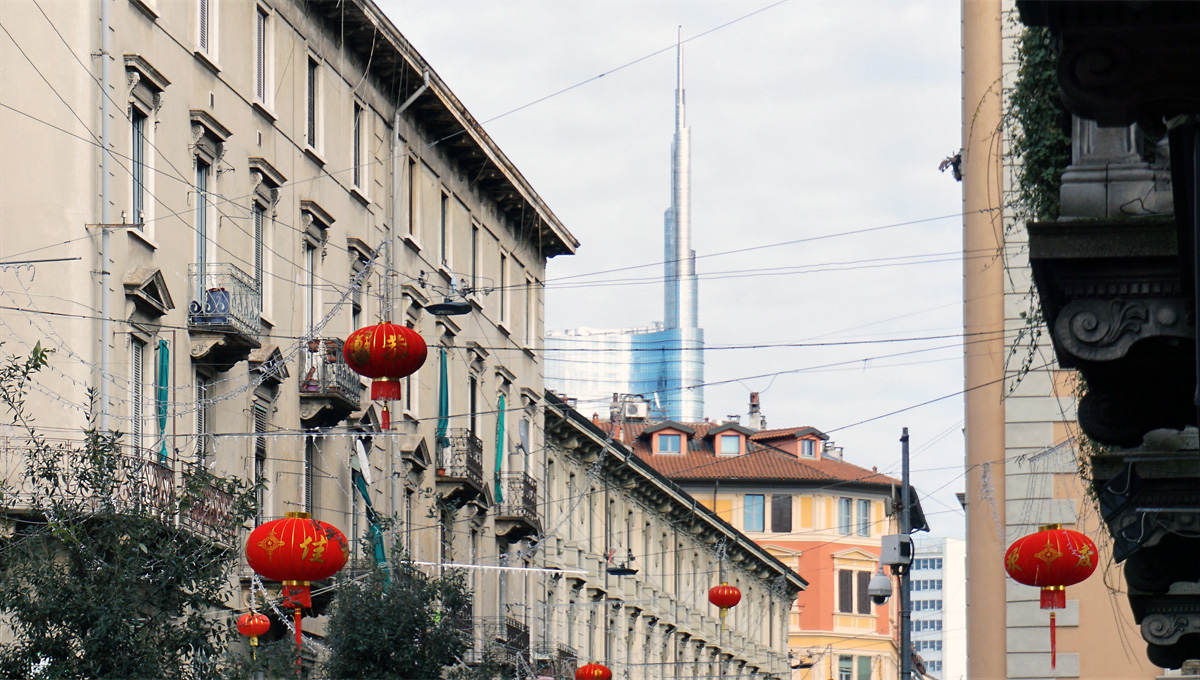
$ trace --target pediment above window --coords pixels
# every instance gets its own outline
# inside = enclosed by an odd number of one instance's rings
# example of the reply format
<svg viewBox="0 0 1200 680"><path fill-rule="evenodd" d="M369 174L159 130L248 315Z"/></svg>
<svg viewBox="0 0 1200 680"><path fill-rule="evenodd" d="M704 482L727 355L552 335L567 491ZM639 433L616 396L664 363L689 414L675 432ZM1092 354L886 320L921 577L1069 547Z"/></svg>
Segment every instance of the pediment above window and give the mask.
<svg viewBox="0 0 1200 680"><path fill-rule="evenodd" d="M124 279L124 284L126 297L132 300L138 310L152 317L156 318L165 314L175 307L160 268L140 267L129 272Z"/></svg>

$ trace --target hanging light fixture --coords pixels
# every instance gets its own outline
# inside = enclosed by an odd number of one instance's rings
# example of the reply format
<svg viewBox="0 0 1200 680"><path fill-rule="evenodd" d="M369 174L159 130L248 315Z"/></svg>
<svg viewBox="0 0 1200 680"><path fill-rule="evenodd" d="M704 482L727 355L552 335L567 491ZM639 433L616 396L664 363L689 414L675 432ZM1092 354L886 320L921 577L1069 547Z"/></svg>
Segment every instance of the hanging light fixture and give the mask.
<svg viewBox="0 0 1200 680"><path fill-rule="evenodd" d="M742 595L738 588L723 582L721 585L715 586L709 590L708 596L710 603L720 608L720 616L722 629L724 628L725 620L728 609L736 605L740 602Z"/></svg>
<svg viewBox="0 0 1200 680"><path fill-rule="evenodd" d="M576 670L575 675L575 680L612 680L613 674L611 670L602 664L596 663L591 663L581 667Z"/></svg>
<svg viewBox="0 0 1200 680"><path fill-rule="evenodd" d="M248 612L238 617L236 621L236 626L239 633L249 638L250 644L252 648L258 646L258 638L268 632L270 628L270 620L266 615L256 612ZM252 658L256 658L256 651L252 650Z"/></svg>

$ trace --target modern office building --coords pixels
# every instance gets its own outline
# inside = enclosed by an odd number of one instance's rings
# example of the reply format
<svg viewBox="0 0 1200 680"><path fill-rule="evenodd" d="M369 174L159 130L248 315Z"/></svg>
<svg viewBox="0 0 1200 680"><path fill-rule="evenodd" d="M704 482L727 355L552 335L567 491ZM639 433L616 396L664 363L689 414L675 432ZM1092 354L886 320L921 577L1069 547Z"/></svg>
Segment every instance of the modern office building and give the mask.
<svg viewBox="0 0 1200 680"><path fill-rule="evenodd" d="M928 674L941 680L964 680L966 676L966 564L965 541L946 538L932 539L917 537L911 574L912 636L912 648L921 658Z"/></svg>
<svg viewBox="0 0 1200 680"><path fill-rule="evenodd" d="M690 197L690 130L686 124L683 79L683 51L680 45L677 56L677 88L675 92L675 129L672 147L672 195L664 226L664 322L647 327L612 330L579 329L547 333L545 343L549 359L546 364L546 386L573 399L583 411L608 403L615 394L636 394L647 400L655 417L690 421L701 420L704 408L703 331L698 324L698 297L694 250L691 244Z"/></svg>

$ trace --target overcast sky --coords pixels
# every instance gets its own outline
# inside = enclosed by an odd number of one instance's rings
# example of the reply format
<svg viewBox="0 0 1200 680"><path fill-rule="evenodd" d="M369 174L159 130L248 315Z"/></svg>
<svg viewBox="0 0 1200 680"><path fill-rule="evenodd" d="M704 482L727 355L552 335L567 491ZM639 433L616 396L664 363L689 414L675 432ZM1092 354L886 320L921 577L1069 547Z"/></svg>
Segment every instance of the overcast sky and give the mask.
<svg viewBox="0 0 1200 680"><path fill-rule="evenodd" d="M961 205L960 185L936 167L960 146L960 27L957 1L831 0L673 2L525 0L376 0L478 120L486 121L570 86L577 88L485 124L485 128L582 245L577 255L552 259L547 278L547 329L645 325L662 319L662 227L668 196L676 60L673 48L612 73L608 72L673 45L680 25L685 43L687 118L692 137L692 227L700 285L700 322L710 348L748 344L835 343L946 336L922 341L706 351L706 410L711 420L747 412L748 392L759 391L769 427L810 425L829 433L853 463L899 474L901 427L911 428L914 479L935 534L962 537L964 517L952 494L963 489L962 399L957 396L853 427L849 425L957 392L963 388L961 355ZM644 263L654 266L611 274L579 276ZM850 232L924 220L915 224L838 236ZM721 253L755 246L771 246L740 253Z"/></svg>

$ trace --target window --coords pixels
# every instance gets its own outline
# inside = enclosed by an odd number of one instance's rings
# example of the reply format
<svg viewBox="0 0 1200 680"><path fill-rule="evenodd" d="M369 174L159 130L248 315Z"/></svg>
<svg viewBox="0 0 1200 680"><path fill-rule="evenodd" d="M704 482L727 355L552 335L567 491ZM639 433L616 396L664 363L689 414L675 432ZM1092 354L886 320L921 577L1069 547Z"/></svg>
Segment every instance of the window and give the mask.
<svg viewBox="0 0 1200 680"><path fill-rule="evenodd" d="M787 494L774 494L772 498L771 531L777 533L787 533L792 531L792 496Z"/></svg>
<svg viewBox="0 0 1200 680"><path fill-rule="evenodd" d="M527 345L532 346L535 344L537 337L537 293L538 287L535 281L531 277L526 277L525 286L525 340Z"/></svg>
<svg viewBox="0 0 1200 680"><path fill-rule="evenodd" d="M314 491L314 462L316 451L316 443L314 437L310 436L305 438L303 482L304 490L304 511L312 514L314 505L313 501Z"/></svg>
<svg viewBox="0 0 1200 680"><path fill-rule="evenodd" d="M507 272L508 266L508 259L506 255L501 252L499 262L499 303L500 307L499 314L500 323L506 322L508 315L508 297L509 297Z"/></svg>
<svg viewBox="0 0 1200 680"><path fill-rule="evenodd" d="M720 453L726 455L735 455L740 453L741 439L740 435L719 435Z"/></svg>
<svg viewBox="0 0 1200 680"><path fill-rule="evenodd" d="M840 569L837 572L838 604L838 611L842 613L856 614L871 614L871 605L868 590L871 572Z"/></svg>
<svg viewBox="0 0 1200 680"><path fill-rule="evenodd" d="M471 434L478 436L478 404L477 400L478 390L478 380L475 375L471 375L469 379L469 426Z"/></svg>
<svg viewBox="0 0 1200 680"><path fill-rule="evenodd" d="M408 234L416 239L417 236L418 210L418 185L417 173L418 169L416 160L409 157L407 167L408 171L407 176L408 224Z"/></svg>
<svg viewBox="0 0 1200 680"><path fill-rule="evenodd" d="M870 511L870 501L863 499L858 499L857 504L858 517L857 520L857 534L860 536L870 536L871 532Z"/></svg>
<svg viewBox="0 0 1200 680"><path fill-rule="evenodd" d="M145 415L144 410L145 398L144 359L146 343L135 337L131 337L130 372L130 442L139 449L144 446L144 427Z"/></svg>
<svg viewBox="0 0 1200 680"><path fill-rule="evenodd" d="M266 481L265 468L267 453L267 440L266 436L268 415L268 405L260 400L255 402L253 407L254 425L254 474L256 509L255 525L257 526L263 523L265 514L265 489Z"/></svg>
<svg viewBox="0 0 1200 680"><path fill-rule="evenodd" d="M208 233L208 185L210 165L200 158L196 158L196 211L195 216L196 238L196 246L195 261L202 276L207 275Z"/></svg>
<svg viewBox="0 0 1200 680"><path fill-rule="evenodd" d="M131 206L132 212L131 217L135 223L143 224L145 216L146 178L146 148L147 144L145 134L147 117L139 108L131 107L130 114L132 138L131 155L131 173L132 187Z"/></svg>
<svg viewBox="0 0 1200 680"><path fill-rule="evenodd" d="M857 675L856 680L871 680L872 657L866 656L859 656L857 659Z"/></svg>
<svg viewBox="0 0 1200 680"><path fill-rule="evenodd" d="M853 662L854 658L851 656L844 655L839 656L838 665L838 680L854 680L853 675Z"/></svg>
<svg viewBox="0 0 1200 680"><path fill-rule="evenodd" d="M254 248L254 277L256 292L259 302L259 309L263 311L264 287L264 274L265 260L264 256L266 227L266 212L264 207L256 202L253 206Z"/></svg>
<svg viewBox="0 0 1200 680"><path fill-rule="evenodd" d="M479 265L479 250L480 228L478 224L472 223L470 273L469 278L471 291L473 291L478 288Z"/></svg>
<svg viewBox="0 0 1200 680"><path fill-rule="evenodd" d="M852 531L852 499L843 497L839 499L838 527L840 534L849 535Z"/></svg>
<svg viewBox="0 0 1200 680"><path fill-rule="evenodd" d="M449 251L450 237L450 198L446 193L442 193L440 197L439 212L439 250L442 266L450 270L450 255ZM502 254L502 269L503 271L503 265L504 257ZM502 299L505 294L503 290L501 293ZM502 319L505 317L502 312Z"/></svg>
<svg viewBox="0 0 1200 680"><path fill-rule="evenodd" d="M310 56L307 63L307 107L306 111L307 133L307 144L314 151L318 149L319 139L318 134L319 100L319 65L316 59Z"/></svg>
<svg viewBox="0 0 1200 680"><path fill-rule="evenodd" d="M317 301L318 293L316 285L317 250L315 244L306 240L304 243L303 264L304 325L305 335L310 339L315 337L316 316L318 307Z"/></svg>
<svg viewBox="0 0 1200 680"><path fill-rule="evenodd" d="M255 94L256 100L264 105L268 105L268 99L270 92L269 56L270 52L268 42L270 38L268 27L269 16L267 10L257 5L255 24Z"/></svg>
<svg viewBox="0 0 1200 680"><path fill-rule="evenodd" d="M816 444L815 440L807 439L803 439L801 442L801 455L805 457L816 457Z"/></svg>
<svg viewBox="0 0 1200 680"><path fill-rule="evenodd" d="M202 462L208 452L208 447L212 385L211 378L197 372L195 380L196 394L196 406L195 410L196 420L196 459Z"/></svg>
<svg viewBox="0 0 1200 680"><path fill-rule="evenodd" d="M212 57L216 56L216 46L217 10L218 0L197 0L198 10L198 36L197 45L199 51Z"/></svg>
<svg viewBox="0 0 1200 680"><path fill-rule="evenodd" d="M353 186L362 189L365 185L364 176L364 164L362 152L363 146L363 106L356 101L353 105L352 131L353 137L352 144Z"/></svg>
<svg viewBox="0 0 1200 680"><path fill-rule="evenodd" d="M405 411L411 414L415 413L417 401L417 396L416 391L418 384L412 374L404 378L403 398ZM415 329L415 324L412 320L408 320L405 325L411 329Z"/></svg>
<svg viewBox="0 0 1200 680"><path fill-rule="evenodd" d="M764 525L765 499L764 495L748 494L744 496L744 531L749 532L760 532L764 531Z"/></svg>
<svg viewBox="0 0 1200 680"><path fill-rule="evenodd" d="M657 437L659 453L681 453L681 434L659 434Z"/></svg>

